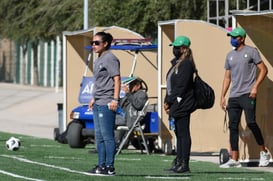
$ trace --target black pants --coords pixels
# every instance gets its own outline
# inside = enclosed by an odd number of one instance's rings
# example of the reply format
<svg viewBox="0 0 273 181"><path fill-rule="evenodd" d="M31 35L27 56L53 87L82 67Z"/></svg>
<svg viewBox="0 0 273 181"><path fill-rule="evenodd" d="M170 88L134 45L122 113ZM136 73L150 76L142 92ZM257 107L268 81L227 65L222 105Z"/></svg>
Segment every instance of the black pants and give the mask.
<svg viewBox="0 0 273 181"><path fill-rule="evenodd" d="M230 138L230 142L232 150L233 151L237 151L239 150L238 146L239 136L239 124L241 119L242 111L244 111L247 125L252 132L255 138L258 145L262 145L264 144L264 140L259 127L256 122L256 100L252 98L249 97L249 94L244 94L244 95L234 98L229 98L228 103L227 109L229 117L229 122Z"/></svg>
<svg viewBox="0 0 273 181"><path fill-rule="evenodd" d="M185 116L175 118L175 132L177 140L177 160L180 161L185 160L183 161L188 161L190 158L191 145L190 126L190 114Z"/></svg>

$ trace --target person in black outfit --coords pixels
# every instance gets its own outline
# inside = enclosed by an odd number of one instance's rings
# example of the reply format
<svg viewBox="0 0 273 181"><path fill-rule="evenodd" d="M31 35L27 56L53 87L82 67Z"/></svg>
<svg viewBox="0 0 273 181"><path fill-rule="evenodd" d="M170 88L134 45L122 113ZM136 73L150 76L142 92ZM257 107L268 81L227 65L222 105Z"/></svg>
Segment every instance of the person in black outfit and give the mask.
<svg viewBox="0 0 273 181"><path fill-rule="evenodd" d="M170 169L177 173L186 173L190 172L189 164L191 147L190 122L190 118L191 114L196 108L194 96L193 81L193 77L195 69L192 53L190 46L191 43L189 38L185 36L180 36L175 39L175 41L169 45L173 47L173 53L175 57L171 62L172 65L168 72L166 77L167 81L167 93L165 97L164 104L164 108L169 117L175 119L175 132L177 143L176 142L177 150L177 154L174 166Z"/></svg>

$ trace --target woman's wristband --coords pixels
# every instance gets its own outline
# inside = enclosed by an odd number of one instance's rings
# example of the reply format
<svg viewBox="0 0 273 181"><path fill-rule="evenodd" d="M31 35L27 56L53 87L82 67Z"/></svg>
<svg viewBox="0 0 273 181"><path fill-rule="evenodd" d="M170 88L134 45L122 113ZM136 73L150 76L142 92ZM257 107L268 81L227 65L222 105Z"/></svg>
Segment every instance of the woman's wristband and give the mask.
<svg viewBox="0 0 273 181"><path fill-rule="evenodd" d="M117 98L113 98L114 101L118 102L120 100Z"/></svg>

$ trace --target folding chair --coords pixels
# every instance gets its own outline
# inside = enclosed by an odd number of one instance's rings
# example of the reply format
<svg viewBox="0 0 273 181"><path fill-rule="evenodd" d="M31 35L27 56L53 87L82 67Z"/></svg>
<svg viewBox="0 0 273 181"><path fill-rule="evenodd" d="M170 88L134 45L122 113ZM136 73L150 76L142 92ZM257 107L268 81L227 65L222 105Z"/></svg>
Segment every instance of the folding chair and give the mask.
<svg viewBox="0 0 273 181"><path fill-rule="evenodd" d="M137 129L138 132L139 130L145 149L147 154L149 155L149 151L146 142L143 132L142 128L141 127L140 121L143 119L147 112L147 108L149 104L149 101L147 100L144 106L141 111L138 111L138 115L131 128L125 127L124 126L120 127L121 129L125 130L129 130L128 131L125 137L122 141L120 145L119 146L118 151L116 153L117 156L121 151L124 145L127 141L133 130ZM116 129L119 129L119 126L118 128Z"/></svg>

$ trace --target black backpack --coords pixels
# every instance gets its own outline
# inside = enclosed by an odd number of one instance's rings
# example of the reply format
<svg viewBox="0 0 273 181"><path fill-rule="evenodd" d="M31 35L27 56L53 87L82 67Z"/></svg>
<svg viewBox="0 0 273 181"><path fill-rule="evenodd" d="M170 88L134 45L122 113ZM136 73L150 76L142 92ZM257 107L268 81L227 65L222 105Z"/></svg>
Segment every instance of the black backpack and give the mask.
<svg viewBox="0 0 273 181"><path fill-rule="evenodd" d="M194 92L196 103L197 109L208 109L213 107L215 100L215 96L213 88L210 86L204 81L201 78L198 74L197 70L195 71L194 86Z"/></svg>

